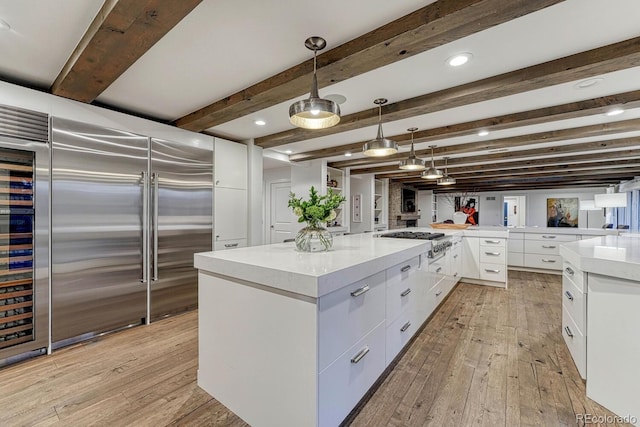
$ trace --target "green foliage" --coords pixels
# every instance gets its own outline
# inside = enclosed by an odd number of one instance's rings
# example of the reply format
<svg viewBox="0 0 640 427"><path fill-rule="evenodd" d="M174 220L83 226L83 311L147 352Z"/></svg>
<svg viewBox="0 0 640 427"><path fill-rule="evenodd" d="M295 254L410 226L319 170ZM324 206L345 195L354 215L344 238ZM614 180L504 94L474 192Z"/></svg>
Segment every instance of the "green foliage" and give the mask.
<svg viewBox="0 0 640 427"><path fill-rule="evenodd" d="M336 218L336 214L335 210L347 199L340 194L334 193L332 189L329 189L327 194L323 196L319 196L313 185L310 189L309 200L305 201L301 198L296 198L295 193L290 193L288 207L293 208L294 213L298 218L298 223L306 222L311 226L318 226L319 223L331 221Z"/></svg>

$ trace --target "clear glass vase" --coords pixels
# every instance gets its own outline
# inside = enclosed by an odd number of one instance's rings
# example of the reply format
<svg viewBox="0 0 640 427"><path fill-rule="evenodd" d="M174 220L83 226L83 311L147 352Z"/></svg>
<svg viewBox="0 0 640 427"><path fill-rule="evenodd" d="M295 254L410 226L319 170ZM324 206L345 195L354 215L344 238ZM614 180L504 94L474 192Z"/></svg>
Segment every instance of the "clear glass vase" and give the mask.
<svg viewBox="0 0 640 427"><path fill-rule="evenodd" d="M328 251L332 246L333 242L333 238L330 232L326 229L317 224L310 224L298 232L295 239L296 247L300 252L317 252Z"/></svg>

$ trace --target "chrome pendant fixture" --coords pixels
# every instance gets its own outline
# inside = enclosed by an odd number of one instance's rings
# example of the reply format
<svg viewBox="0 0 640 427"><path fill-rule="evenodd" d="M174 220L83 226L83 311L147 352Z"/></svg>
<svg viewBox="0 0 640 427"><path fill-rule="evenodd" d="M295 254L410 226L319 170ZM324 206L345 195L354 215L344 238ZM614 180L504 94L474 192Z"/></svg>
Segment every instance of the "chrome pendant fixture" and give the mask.
<svg viewBox="0 0 640 427"><path fill-rule="evenodd" d="M305 46L314 52L314 63L312 85L309 98L295 102L289 107L290 122L297 127L308 129L320 129L332 127L340 122L340 109L337 103L327 99L323 99L319 97L316 71L316 63L317 51L324 49L326 46L326 41L320 37L315 36L308 38L305 42Z"/></svg>
<svg viewBox="0 0 640 427"><path fill-rule="evenodd" d="M426 179L438 179L442 177L443 176L442 171L438 170L440 169L435 168L434 159L434 151L433 151L436 146L437 145L430 145L431 151L431 167L421 173L421 178Z"/></svg>
<svg viewBox="0 0 640 427"><path fill-rule="evenodd" d="M456 179L451 177L448 175L447 164L448 157L444 157L445 165L444 172L444 176L437 181L437 185L452 185L456 183Z"/></svg>
<svg viewBox="0 0 640 427"><path fill-rule="evenodd" d="M398 149L397 143L391 140L384 138L382 129L381 118L381 106L387 102L387 99L379 98L373 102L378 105L379 113L379 118L378 129L376 138L364 144L363 149L363 153L368 156L375 157L379 157L391 155L397 153Z"/></svg>
<svg viewBox="0 0 640 427"><path fill-rule="evenodd" d="M406 170L417 171L421 171L426 168L425 161L416 157L415 153L413 139L414 141L414 132L419 129L414 127L412 128L406 129L411 132L411 148L409 156L407 159L403 160L399 163L399 169Z"/></svg>

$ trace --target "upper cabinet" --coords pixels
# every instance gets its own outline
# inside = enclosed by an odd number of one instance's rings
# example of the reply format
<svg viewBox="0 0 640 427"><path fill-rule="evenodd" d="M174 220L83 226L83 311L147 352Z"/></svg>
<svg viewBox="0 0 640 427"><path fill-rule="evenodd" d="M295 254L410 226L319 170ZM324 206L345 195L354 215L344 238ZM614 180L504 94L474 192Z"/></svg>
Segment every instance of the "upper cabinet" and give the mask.
<svg viewBox="0 0 640 427"><path fill-rule="evenodd" d="M214 185L217 187L243 189L247 189L247 178L248 174L247 167L247 146L243 144L225 140L215 137L214 162Z"/></svg>

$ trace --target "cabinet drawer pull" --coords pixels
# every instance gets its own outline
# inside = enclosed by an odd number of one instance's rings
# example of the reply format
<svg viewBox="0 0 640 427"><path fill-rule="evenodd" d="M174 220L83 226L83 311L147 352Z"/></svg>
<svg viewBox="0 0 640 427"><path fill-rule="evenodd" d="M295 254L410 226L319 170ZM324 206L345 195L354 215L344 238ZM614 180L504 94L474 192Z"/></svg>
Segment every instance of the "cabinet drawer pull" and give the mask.
<svg viewBox="0 0 640 427"><path fill-rule="evenodd" d="M442 291L443 290L438 290L435 294L436 297L440 295L441 295Z"/></svg>
<svg viewBox="0 0 640 427"><path fill-rule="evenodd" d="M458 275L457 271L456 273L454 273L453 277L457 277Z"/></svg>
<svg viewBox="0 0 640 427"><path fill-rule="evenodd" d="M547 249L554 249L557 247L554 245L542 245L542 248Z"/></svg>
<svg viewBox="0 0 640 427"><path fill-rule="evenodd" d="M564 329L566 333L569 337L573 339L574 337L574 336L571 331L569 327L567 325Z"/></svg>
<svg viewBox="0 0 640 427"><path fill-rule="evenodd" d="M572 294L568 291L566 291L565 294L568 299L572 301L574 300L574 298Z"/></svg>
<svg viewBox="0 0 640 427"><path fill-rule="evenodd" d="M404 297L411 293L411 288L407 288L406 290L401 293L401 297Z"/></svg>
<svg viewBox="0 0 640 427"><path fill-rule="evenodd" d="M573 276L575 272L574 271L572 268L568 267L566 267L565 270L568 274Z"/></svg>
<svg viewBox="0 0 640 427"><path fill-rule="evenodd" d="M550 239L554 239L558 236L550 235L542 235L542 238Z"/></svg>
<svg viewBox="0 0 640 427"><path fill-rule="evenodd" d="M365 293L370 290L370 286L366 285L362 287L353 291L350 293L352 297L357 297Z"/></svg>
<svg viewBox="0 0 640 427"><path fill-rule="evenodd" d="M501 243L500 240L485 240L485 243L493 244L497 244Z"/></svg>
<svg viewBox="0 0 640 427"><path fill-rule="evenodd" d="M351 359L351 363L356 364L370 351L369 347L366 347L363 349Z"/></svg>
<svg viewBox="0 0 640 427"><path fill-rule="evenodd" d="M453 257L454 259L458 257L458 255L454 255Z"/></svg>
<svg viewBox="0 0 640 427"><path fill-rule="evenodd" d="M411 266L409 265L407 265L401 268L401 272L405 272L411 269Z"/></svg>
<svg viewBox="0 0 640 427"><path fill-rule="evenodd" d="M544 259L544 258L540 261L547 263L555 263L556 261L557 260L548 259Z"/></svg>
<svg viewBox="0 0 640 427"><path fill-rule="evenodd" d="M230 244L225 244L224 247L228 248L237 247L238 245L238 243L228 243Z"/></svg>
<svg viewBox="0 0 640 427"><path fill-rule="evenodd" d="M402 332L404 332L411 326L411 322L407 322L401 327L400 331Z"/></svg>
<svg viewBox="0 0 640 427"><path fill-rule="evenodd" d="M442 267L438 267L435 271L437 273L439 273L442 269Z"/></svg>
<svg viewBox="0 0 640 427"><path fill-rule="evenodd" d="M500 273L500 270L496 269L485 269L485 272L492 273Z"/></svg>
<svg viewBox="0 0 640 427"><path fill-rule="evenodd" d="M502 254L499 252L485 252L486 255L491 256L499 256Z"/></svg>

